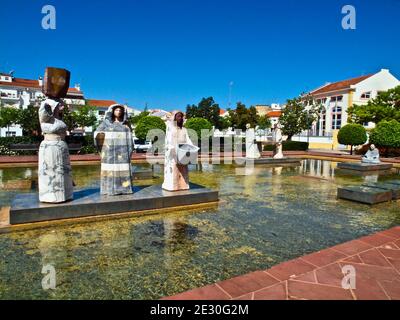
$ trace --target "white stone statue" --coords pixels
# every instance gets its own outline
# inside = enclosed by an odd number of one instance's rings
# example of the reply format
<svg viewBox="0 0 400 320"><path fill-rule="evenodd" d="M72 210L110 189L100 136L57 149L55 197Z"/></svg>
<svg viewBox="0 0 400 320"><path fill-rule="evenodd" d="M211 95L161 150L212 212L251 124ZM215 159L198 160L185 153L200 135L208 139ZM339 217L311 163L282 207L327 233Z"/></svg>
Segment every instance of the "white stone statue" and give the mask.
<svg viewBox="0 0 400 320"><path fill-rule="evenodd" d="M246 158L251 159L257 159L261 158L261 155L257 145L256 139L255 130L254 128L251 128L250 124L246 124Z"/></svg>
<svg viewBox="0 0 400 320"><path fill-rule="evenodd" d="M283 138L281 130L281 127L279 123L276 123L274 127L274 141L276 148L273 157L275 159L280 159L284 158L283 152L282 149Z"/></svg>
<svg viewBox="0 0 400 320"><path fill-rule="evenodd" d="M172 113L172 118L168 121L166 130L165 147L164 181L161 187L165 190L170 191L188 190L190 188L189 181L189 171L188 164L182 164L178 159L178 150L180 145L188 144L194 146L188 134L187 129L183 126L184 120L184 114L180 110Z"/></svg>
<svg viewBox="0 0 400 320"><path fill-rule="evenodd" d="M105 118L96 130L94 134L95 139L94 142L100 152L101 158L101 174L100 193L103 195L114 195L129 194L133 193L132 186L131 155L133 151L133 143L131 131L128 121L128 112L127 107L118 104L114 104L109 107Z"/></svg>
<svg viewBox="0 0 400 320"><path fill-rule="evenodd" d="M374 144L371 144L370 148L362 158L362 163L366 163L379 164L380 162L380 158L379 151L375 146Z"/></svg>
<svg viewBox="0 0 400 320"><path fill-rule="evenodd" d="M73 198L73 188L72 171L71 167L68 147L65 141L67 126L61 119L61 113L64 107L63 103L59 100L49 98L42 102L39 111L39 118L44 139L40 145L39 152L39 166L38 173L39 199L41 202L54 203L64 202Z"/></svg>

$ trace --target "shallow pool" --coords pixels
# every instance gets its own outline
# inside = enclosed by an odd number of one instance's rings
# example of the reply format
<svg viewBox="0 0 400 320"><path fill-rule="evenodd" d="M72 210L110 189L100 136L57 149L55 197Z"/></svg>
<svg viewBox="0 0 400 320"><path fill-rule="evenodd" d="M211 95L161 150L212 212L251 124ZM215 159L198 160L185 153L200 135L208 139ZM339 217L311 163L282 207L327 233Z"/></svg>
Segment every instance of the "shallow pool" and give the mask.
<svg viewBox="0 0 400 320"><path fill-rule="evenodd" d="M304 159L300 167L271 168L263 165L257 166L250 175L238 175L233 166L225 165L204 165L200 167L193 166L190 173L191 181L209 187L219 189L221 202L214 207L192 210L181 210L161 214L70 225L60 225L48 228L17 232L0 235L0 299L155 299L212 283L259 269L265 269L281 262L377 231L400 224L400 201L371 206L336 199L336 190L338 185L360 184L367 179L373 182L377 177L334 176L335 162ZM16 192L32 192L27 185L18 185L18 181L31 181L34 189L37 175L35 168L0 169L0 202L2 206L8 206ZM99 166L74 166L74 180L78 187L99 185ZM49 264L55 267L56 273L56 290L42 290L42 267ZM159 179L136 182L141 184L162 183ZM392 176L381 177L380 180L400 178L395 172ZM161 176L162 168L155 166L155 173Z"/></svg>

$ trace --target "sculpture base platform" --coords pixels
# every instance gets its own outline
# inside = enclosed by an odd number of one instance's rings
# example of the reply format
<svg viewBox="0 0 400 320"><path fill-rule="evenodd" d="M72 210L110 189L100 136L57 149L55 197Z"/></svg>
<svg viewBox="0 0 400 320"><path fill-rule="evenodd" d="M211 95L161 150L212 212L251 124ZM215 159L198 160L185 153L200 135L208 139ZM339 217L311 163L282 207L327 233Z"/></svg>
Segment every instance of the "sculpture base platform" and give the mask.
<svg viewBox="0 0 400 320"><path fill-rule="evenodd" d="M243 166L247 164L245 163L252 163L252 161L255 165L258 164L268 164L276 166L281 165L291 165L296 166L301 164L301 159L291 158L280 158L282 159L266 158L252 159L242 157L244 158L237 158L238 160L237 161L243 164L239 164L235 162L233 162L237 165L239 165Z"/></svg>
<svg viewBox="0 0 400 320"><path fill-rule="evenodd" d="M362 175L360 176L379 174L390 174L393 167L393 164L384 163L376 164L360 163L362 162L356 163L351 163L346 162L342 163L338 163L337 167L337 171L340 173L347 174Z"/></svg>
<svg viewBox="0 0 400 320"><path fill-rule="evenodd" d="M393 192L392 193L392 198L393 200L397 200L400 199L400 182L399 184L381 183L366 183L362 185L365 186L380 189Z"/></svg>
<svg viewBox="0 0 400 320"><path fill-rule="evenodd" d="M393 196L391 190L377 188L373 187L363 186L345 186L347 187L338 188L337 193L338 198L343 199L349 200L366 204L375 204L383 202L391 201Z"/></svg>
<svg viewBox="0 0 400 320"><path fill-rule="evenodd" d="M134 193L130 195L110 196L101 196L98 188L80 190L74 192L74 200L59 204L48 204L39 202L38 193L20 194L15 197L10 208L10 224L21 224L35 222L103 215L129 212L150 210L214 202L218 201L219 193L196 184L191 184L189 190L171 192L163 190L160 185L156 185L145 187L134 187Z"/></svg>

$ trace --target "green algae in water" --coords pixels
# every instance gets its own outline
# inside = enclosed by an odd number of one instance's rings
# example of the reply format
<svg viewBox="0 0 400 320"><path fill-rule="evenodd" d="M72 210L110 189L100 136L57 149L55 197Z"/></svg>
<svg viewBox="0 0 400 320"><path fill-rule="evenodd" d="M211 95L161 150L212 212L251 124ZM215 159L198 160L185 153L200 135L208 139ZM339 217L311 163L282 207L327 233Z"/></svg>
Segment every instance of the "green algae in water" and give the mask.
<svg viewBox="0 0 400 320"><path fill-rule="evenodd" d="M156 299L256 270L268 268L281 262L377 231L400 224L400 202L392 202L369 206L336 199L336 186L363 183L364 177L334 176L335 163L316 160L304 160L299 168L273 168L258 165L250 176L235 176L235 167L227 165L207 165L191 167L191 181L220 190L221 203L212 208L171 211L150 216L136 216L124 219L111 219L97 222L59 226L0 235L0 299ZM74 180L79 187L99 185L99 166L74 167ZM55 267L57 278L56 290L42 290L42 267L48 263ZM3 182L7 179L26 179L25 168L2 169ZM0 191L0 199L3 205L8 205L16 191ZM161 183L162 177L155 180L135 182L139 184ZM157 174L161 176L162 168L156 167ZM35 179L35 171L31 171L31 179ZM400 178L396 175L380 179Z"/></svg>

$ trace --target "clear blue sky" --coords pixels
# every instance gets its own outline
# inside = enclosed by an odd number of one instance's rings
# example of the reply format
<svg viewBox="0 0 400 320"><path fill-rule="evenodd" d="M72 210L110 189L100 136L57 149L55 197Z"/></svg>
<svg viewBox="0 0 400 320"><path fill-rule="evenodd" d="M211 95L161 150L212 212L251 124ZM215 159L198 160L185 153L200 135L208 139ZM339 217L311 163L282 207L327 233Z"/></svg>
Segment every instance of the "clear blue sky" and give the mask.
<svg viewBox="0 0 400 320"><path fill-rule="evenodd" d="M228 106L229 84L233 80L232 101L243 101L246 105L280 103L326 82L340 80L388 68L395 76L400 77L400 0L301 1L297 0L262 1L250 0L115 0L111 1L77 0L62 1L0 0L0 71L15 70L15 77L36 78L43 73L46 66L65 67L72 72L71 85L80 82L87 98L113 99L142 109L147 101L149 108L184 109L188 103L197 103L202 97L213 96L223 109ZM41 28L41 7L46 4L53 4L57 11L57 30L45 30ZM357 30L343 30L341 8L347 4L355 5L357 12Z"/></svg>

